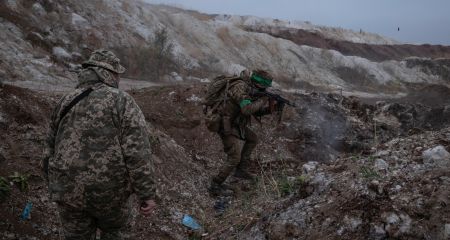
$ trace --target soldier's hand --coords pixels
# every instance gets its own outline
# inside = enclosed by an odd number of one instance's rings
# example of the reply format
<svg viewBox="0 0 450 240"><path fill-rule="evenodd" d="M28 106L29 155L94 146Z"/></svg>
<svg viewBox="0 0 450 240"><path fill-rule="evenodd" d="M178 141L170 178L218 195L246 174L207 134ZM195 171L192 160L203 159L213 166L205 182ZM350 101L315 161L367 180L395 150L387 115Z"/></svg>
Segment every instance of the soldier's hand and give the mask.
<svg viewBox="0 0 450 240"><path fill-rule="evenodd" d="M269 105L270 113L272 113L278 108L276 108L278 104L278 102L274 99L269 99Z"/></svg>
<svg viewBox="0 0 450 240"><path fill-rule="evenodd" d="M258 100L262 102L268 102L269 101L269 97L265 96L259 96L261 97L257 97L257 101Z"/></svg>
<svg viewBox="0 0 450 240"><path fill-rule="evenodd" d="M153 214L152 213L156 207L156 202L153 200L145 200L141 205L140 209L142 214L147 216L151 214Z"/></svg>
<svg viewBox="0 0 450 240"><path fill-rule="evenodd" d="M285 104L284 102L277 102L275 107L276 111L281 112L279 111L283 111Z"/></svg>

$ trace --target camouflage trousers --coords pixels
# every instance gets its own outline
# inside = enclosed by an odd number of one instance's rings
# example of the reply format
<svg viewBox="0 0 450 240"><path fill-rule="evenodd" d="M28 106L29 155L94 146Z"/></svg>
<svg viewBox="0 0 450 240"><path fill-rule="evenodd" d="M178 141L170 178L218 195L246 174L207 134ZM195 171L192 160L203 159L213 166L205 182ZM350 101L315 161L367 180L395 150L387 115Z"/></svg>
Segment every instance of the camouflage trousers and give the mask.
<svg viewBox="0 0 450 240"><path fill-rule="evenodd" d="M241 150L240 146L240 142L242 139L232 134L226 135L220 132L220 136L223 144L224 151L227 155L227 159L225 164L220 168L219 172L213 179L214 182L219 184L223 183L232 172L234 170L240 170L245 171L249 170L251 162L251 156L252 152L255 148L258 143L258 137L253 131L246 127L245 130L245 135L244 144Z"/></svg>
<svg viewBox="0 0 450 240"><path fill-rule="evenodd" d="M79 206L75 207L62 203L58 203L59 212L64 236L66 240L92 240L96 238L98 228L101 232L101 240L112 240L133 239L131 232L131 223L132 219L131 206L131 201L115 202L110 202L108 203L104 202L90 203L85 206Z"/></svg>

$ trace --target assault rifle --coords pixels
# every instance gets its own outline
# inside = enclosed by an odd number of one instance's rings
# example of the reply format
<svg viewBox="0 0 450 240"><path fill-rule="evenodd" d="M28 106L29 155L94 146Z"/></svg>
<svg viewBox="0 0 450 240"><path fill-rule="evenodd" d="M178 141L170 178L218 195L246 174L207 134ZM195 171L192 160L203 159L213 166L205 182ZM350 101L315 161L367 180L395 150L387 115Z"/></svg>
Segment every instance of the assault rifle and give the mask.
<svg viewBox="0 0 450 240"><path fill-rule="evenodd" d="M279 116L278 123L280 123L282 119L282 115L285 105L291 106L292 107L296 107L295 103L293 103L288 100L277 94L273 93L263 90L252 89L252 91L250 95L253 97L267 97L269 98L269 102L272 109L274 106L274 111L277 112L278 116ZM277 103L273 106L272 103Z"/></svg>

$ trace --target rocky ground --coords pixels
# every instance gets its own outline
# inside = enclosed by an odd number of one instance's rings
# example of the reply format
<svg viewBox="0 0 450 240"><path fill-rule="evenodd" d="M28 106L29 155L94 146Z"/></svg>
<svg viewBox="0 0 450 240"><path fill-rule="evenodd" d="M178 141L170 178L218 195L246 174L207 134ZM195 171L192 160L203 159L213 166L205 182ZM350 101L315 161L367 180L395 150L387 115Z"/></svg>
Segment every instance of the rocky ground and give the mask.
<svg viewBox="0 0 450 240"><path fill-rule="evenodd" d="M450 157L450 109L447 103L423 105L413 101L412 97L432 104L433 99L412 94L407 98L394 101L374 101L325 93L281 94L297 104L296 108L287 108L279 125L276 116L265 118L261 124L254 121L252 126L262 138L254 155L255 161L253 168L258 177L254 182L239 181L231 177L227 183L234 194L216 199L208 196L206 189L209 179L225 159L218 137L208 131L202 124L201 99L206 88L204 84L185 84L128 90L142 108L150 127L159 197L159 208L152 218L137 217L134 226L138 239L264 239L447 239L450 235L449 181ZM4 194L0 203L0 236L4 239L59 239L59 225L55 205L49 202L46 186L39 169L50 110L60 96L53 94L45 93L4 85L0 90L0 131L2 138L0 145L0 174L6 184L0 186ZM185 213L193 216L204 228L199 232L191 231L180 223ZM19 220L27 202L33 203L30 220ZM228 207L220 216L214 207L218 200Z"/></svg>
<svg viewBox="0 0 450 240"><path fill-rule="evenodd" d="M450 180L449 153L444 150L450 147L449 128L436 132L426 132L402 138L395 138L372 149L370 154L355 154L343 155L330 164L320 164L316 162L309 162L303 166L304 183L291 193L292 202L278 204L280 209L262 217L257 224L249 228L240 239L448 239L450 226L449 189ZM306 185L305 189L312 194L305 198L301 188ZM296 179L292 179L292 186L296 184Z"/></svg>

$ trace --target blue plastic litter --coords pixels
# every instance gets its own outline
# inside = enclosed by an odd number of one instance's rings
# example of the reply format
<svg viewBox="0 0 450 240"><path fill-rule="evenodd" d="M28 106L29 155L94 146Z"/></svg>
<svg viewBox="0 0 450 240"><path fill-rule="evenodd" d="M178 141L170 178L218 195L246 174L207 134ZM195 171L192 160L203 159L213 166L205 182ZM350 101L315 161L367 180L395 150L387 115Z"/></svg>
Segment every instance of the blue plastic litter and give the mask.
<svg viewBox="0 0 450 240"><path fill-rule="evenodd" d="M192 217L188 215L184 215L182 222L183 225L193 230L198 230L202 228L200 224L198 224L196 220Z"/></svg>
<svg viewBox="0 0 450 240"><path fill-rule="evenodd" d="M25 207L20 217L23 220L27 220L31 218L31 214L32 204L31 202L28 202Z"/></svg>

